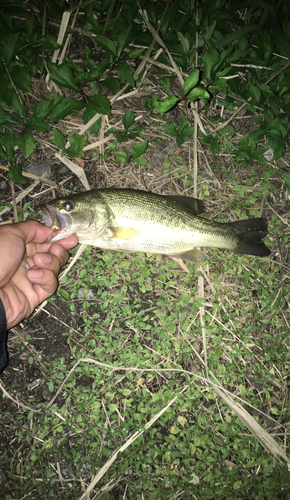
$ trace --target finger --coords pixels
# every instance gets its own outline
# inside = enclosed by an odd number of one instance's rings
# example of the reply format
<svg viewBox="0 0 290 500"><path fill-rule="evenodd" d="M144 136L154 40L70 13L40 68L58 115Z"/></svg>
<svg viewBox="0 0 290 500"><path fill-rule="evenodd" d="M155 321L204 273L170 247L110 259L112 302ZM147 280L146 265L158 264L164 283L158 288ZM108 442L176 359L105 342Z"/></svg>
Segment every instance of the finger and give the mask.
<svg viewBox="0 0 290 500"><path fill-rule="evenodd" d="M48 240L51 234L51 229L38 222L33 220L23 222L14 224L11 226L11 230L22 238L25 244L32 243L30 242L38 243L42 243Z"/></svg>
<svg viewBox="0 0 290 500"><path fill-rule="evenodd" d="M42 269L31 269L27 271L27 278L30 282L34 284L34 291L38 298L38 304L39 304L54 294L56 290L58 285L58 281L56 275L52 270Z"/></svg>
<svg viewBox="0 0 290 500"><path fill-rule="evenodd" d="M74 234L68 237L61 240L58 240L57 244L61 245L62 246L67 249L70 249L74 247L78 244L78 239L76 235Z"/></svg>
<svg viewBox="0 0 290 500"><path fill-rule="evenodd" d="M61 267L68 260L69 256L67 251L61 247L61 249L58 253L58 255L54 255L54 254L50 252L44 253L37 253L27 260L30 268L34 268L52 270L56 276L59 272Z"/></svg>
<svg viewBox="0 0 290 500"><path fill-rule="evenodd" d="M32 243L27 245L27 255L31 255L36 252L46 252L50 251L51 247L57 245L62 247L66 249L70 249L74 247L78 244L78 240L76 236L72 235L67 238L65 238L54 243L48 242L43 243L34 245Z"/></svg>
<svg viewBox="0 0 290 500"><path fill-rule="evenodd" d="M50 228L48 228L35 221L28 221L10 225L9 227L5 226L0 227L0 287L4 286L12 277L19 267L26 253L27 246L30 246L30 250L31 254L35 253L35 246L33 241L42 242L48 238L50 234ZM30 241L29 245L26 244Z"/></svg>

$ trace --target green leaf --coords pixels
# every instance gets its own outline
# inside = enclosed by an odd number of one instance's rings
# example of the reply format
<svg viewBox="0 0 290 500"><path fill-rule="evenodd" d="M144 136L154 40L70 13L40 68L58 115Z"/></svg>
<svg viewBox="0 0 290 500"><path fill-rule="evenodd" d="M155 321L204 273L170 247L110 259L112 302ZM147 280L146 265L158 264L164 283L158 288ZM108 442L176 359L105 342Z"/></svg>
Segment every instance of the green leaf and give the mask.
<svg viewBox="0 0 290 500"><path fill-rule="evenodd" d="M96 113L94 109L92 109L88 108L84 111L83 116L84 123L88 123L95 115ZM89 130L95 134L97 135L101 127L102 123L102 118L100 117L90 126Z"/></svg>
<svg viewBox="0 0 290 500"><path fill-rule="evenodd" d="M252 32L257 31L262 29L262 25L257 25L251 24L253 25L247 25L234 32L229 35L222 38L219 41L215 42L215 47L219 49L225 45L229 44L231 45L234 41L239 39L241 37Z"/></svg>
<svg viewBox="0 0 290 500"><path fill-rule="evenodd" d="M164 90L168 93L171 94L172 92L172 83L173 83L172 79L166 77L162 77L160 78L159 79L159 83Z"/></svg>
<svg viewBox="0 0 290 500"><path fill-rule="evenodd" d="M192 126L188 126L188 121L183 117L182 116L182 121L180 127L179 125L177 138L176 140L178 146L182 144L192 135L194 131L194 127Z"/></svg>
<svg viewBox="0 0 290 500"><path fill-rule="evenodd" d="M223 92L221 93L227 94L228 92L228 83L225 79L217 77L218 78L215 78L213 83L210 87L211 93L214 94L218 92ZM217 105L222 105L220 104L222 103L217 103ZM222 104L224 104L224 100L223 102Z"/></svg>
<svg viewBox="0 0 290 500"><path fill-rule="evenodd" d="M189 123L187 119L183 116L181 118L181 123L179 127L178 126L178 131L179 133L183 133L184 129L185 131L187 127L188 128Z"/></svg>
<svg viewBox="0 0 290 500"><path fill-rule="evenodd" d="M119 163L128 163L128 156L126 152L122 151L116 151L114 154L117 156L116 161Z"/></svg>
<svg viewBox="0 0 290 500"><path fill-rule="evenodd" d="M95 83L91 83L91 90L95 93L97 94L99 92L100 88L100 84L96 82Z"/></svg>
<svg viewBox="0 0 290 500"><path fill-rule="evenodd" d="M0 134L0 157L4 158L10 162L11 163L15 162L14 161L14 147L16 144L16 139L17 138L12 135L12 131L9 129L4 131L4 132Z"/></svg>
<svg viewBox="0 0 290 500"><path fill-rule="evenodd" d="M43 131L47 131L51 129L51 127L46 123L35 117L31 117L33 118L28 119L25 124L27 128L31 130L35 130L40 132Z"/></svg>
<svg viewBox="0 0 290 500"><path fill-rule="evenodd" d="M286 139L288 134L287 131L287 130L282 123L279 123L277 127L277 129L283 139Z"/></svg>
<svg viewBox="0 0 290 500"><path fill-rule="evenodd" d="M87 98L86 109L84 113L83 112L83 117L84 123L88 123L96 114L101 114L103 110L107 113L103 113L104 114L109 114L111 105L109 100L105 96L99 95L95 95ZM89 129L96 135L100 129L101 125L101 118L98 118Z"/></svg>
<svg viewBox="0 0 290 500"><path fill-rule="evenodd" d="M35 140L32 134L28 132L21 132L16 139L16 143L19 147L23 153L25 158L27 158L32 154L36 147Z"/></svg>
<svg viewBox="0 0 290 500"><path fill-rule="evenodd" d="M44 476L46 479L50 477L51 477L52 473L52 469L49 468L44 471ZM60 432L59 428L61 427L60 425L57 429L58 432ZM62 432L63 430L63 426L61 431Z"/></svg>
<svg viewBox="0 0 290 500"><path fill-rule="evenodd" d="M153 98L150 99L145 97L144 100L144 110L148 112L151 112L154 108L155 106L153 104Z"/></svg>
<svg viewBox="0 0 290 500"><path fill-rule="evenodd" d="M144 153L147 147L148 143L149 142L145 140L136 144L131 150L131 154L132 158L136 158Z"/></svg>
<svg viewBox="0 0 290 500"><path fill-rule="evenodd" d="M58 65L56 64L51 62L47 62L47 66L49 71L51 80L57 84L57 85L72 89L76 91L76 92L80 92L80 90L78 86L75 82L73 73L71 69L67 66L63 65L64 64Z"/></svg>
<svg viewBox="0 0 290 500"><path fill-rule="evenodd" d="M205 70L205 74L207 78L207 80L211 80L212 79L214 70L220 60L220 55L216 48L212 47L204 54L203 59L204 66Z"/></svg>
<svg viewBox="0 0 290 500"><path fill-rule="evenodd" d="M53 135L48 138L63 150L66 144L66 139L62 133L56 128Z"/></svg>
<svg viewBox="0 0 290 500"><path fill-rule="evenodd" d="M285 150L284 141L285 135L284 135L286 131L284 127L282 125L278 124L276 129L272 128L269 132L268 142L270 147L274 150L274 159L277 159L283 155Z"/></svg>
<svg viewBox="0 0 290 500"><path fill-rule="evenodd" d="M27 420L30 421L31 421L34 415L34 413L35 412L31 411L28 413ZM38 456L36 459L38 460Z"/></svg>
<svg viewBox="0 0 290 500"><path fill-rule="evenodd" d="M286 184L290 187L290 174L288 173L282 173L282 176Z"/></svg>
<svg viewBox="0 0 290 500"><path fill-rule="evenodd" d="M20 32L19 32L15 34L11 34L4 38L4 36L2 39L4 43L1 47L1 52L3 55L6 65L9 66L15 55L16 54L20 44L19 43Z"/></svg>
<svg viewBox="0 0 290 500"><path fill-rule="evenodd" d="M274 41L279 49L282 55L283 55L288 58L289 58L290 54L290 46L288 41L287 38L281 29L279 24L276 18L276 12L274 13L269 13L267 20L267 24L272 28L271 33L272 36ZM288 11L288 21L289 19L289 9ZM287 32L288 38L289 40L289 36Z"/></svg>
<svg viewBox="0 0 290 500"><path fill-rule="evenodd" d="M177 32L178 38L181 44L185 55L189 55L188 54L190 50L190 43L187 37L182 34L181 32Z"/></svg>
<svg viewBox="0 0 290 500"><path fill-rule="evenodd" d="M73 157L82 157L86 155L82 151L85 146L86 146L88 138L88 135L83 135L75 134L71 136L69 141L71 146L68 148L67 152L68 156Z"/></svg>
<svg viewBox="0 0 290 500"><path fill-rule="evenodd" d="M26 66L20 61L13 61L13 62L10 66L10 75L15 85L20 89L28 92L32 92L32 89L30 83L30 75L28 70Z"/></svg>
<svg viewBox="0 0 290 500"><path fill-rule="evenodd" d="M203 37L204 39L210 41L212 39L212 35L216 27L217 21L218 20L214 20L208 27L206 31L204 36Z"/></svg>
<svg viewBox="0 0 290 500"><path fill-rule="evenodd" d="M35 104L33 112L33 117L37 118L38 120L42 120L48 117L51 110L53 106L53 102L50 100L41 100Z"/></svg>
<svg viewBox="0 0 290 500"><path fill-rule="evenodd" d="M143 166L147 164L147 159L141 156L138 157L133 160L138 164L138 165Z"/></svg>
<svg viewBox="0 0 290 500"><path fill-rule="evenodd" d="M222 144L218 143L218 141L217 140L213 140L210 144L210 150L212 154L212 155L216 155L222 148L223 147Z"/></svg>
<svg viewBox="0 0 290 500"><path fill-rule="evenodd" d="M46 32L45 37L41 37L38 41L39 47L39 51L46 52L50 52L58 49L61 47L59 43L57 43L57 41L56 36L52 34L47 33Z"/></svg>
<svg viewBox="0 0 290 500"><path fill-rule="evenodd" d="M187 99L188 99L193 102L197 100L198 99L210 99L210 94L204 89L202 89L197 87L193 89L192 89L188 95L187 94Z"/></svg>
<svg viewBox="0 0 290 500"><path fill-rule="evenodd" d="M177 136L177 125L176 123L174 124L166 124L165 126L165 130L167 134L174 137Z"/></svg>
<svg viewBox="0 0 290 500"><path fill-rule="evenodd" d="M169 96L163 101L156 101L154 104L158 111L158 112L163 113L167 112L168 111L173 108L176 104L178 102L181 100L179 97L173 96Z"/></svg>
<svg viewBox="0 0 290 500"><path fill-rule="evenodd" d="M75 76L75 81L78 82L94 82L95 78L91 73L83 71L84 72L78 72Z"/></svg>
<svg viewBox="0 0 290 500"><path fill-rule="evenodd" d="M135 115L133 111L131 110L130 110L126 112L123 118L123 124L126 130L128 130L133 124L135 120Z"/></svg>
<svg viewBox="0 0 290 500"><path fill-rule="evenodd" d="M128 132L128 136L129 138L133 138L139 135L141 136L141 132L144 130L140 123L138 122L134 122L129 128Z"/></svg>
<svg viewBox="0 0 290 500"><path fill-rule="evenodd" d="M18 119L17 121L7 110L0 107L0 125L3 126L16 125L20 123Z"/></svg>
<svg viewBox="0 0 290 500"><path fill-rule="evenodd" d="M113 90L114 94L117 94L119 91L121 87L120 81L116 78L111 77L109 76L103 81L101 82L106 91Z"/></svg>
<svg viewBox="0 0 290 500"><path fill-rule="evenodd" d="M116 138L118 143L128 142L128 138L126 134L124 133L118 132Z"/></svg>
<svg viewBox="0 0 290 500"><path fill-rule="evenodd" d="M0 106L6 107L6 108L10 107L11 101L11 99L13 92L11 88L11 84L9 80L9 84L7 80L8 79L3 78L1 79L0 80Z"/></svg>
<svg viewBox="0 0 290 500"><path fill-rule="evenodd" d="M261 92L264 92L272 96L273 94L273 93L270 87L268 86L270 85L262 84L258 86L260 87L259 88Z"/></svg>
<svg viewBox="0 0 290 500"><path fill-rule="evenodd" d="M243 398L245 397L246 393L246 392L245 388L243 384L240 384L239 387L240 396Z"/></svg>
<svg viewBox="0 0 290 500"><path fill-rule="evenodd" d="M129 389L125 389L127 388L123 389L122 388L121 392L124 396L128 396L133 392Z"/></svg>
<svg viewBox="0 0 290 500"><path fill-rule="evenodd" d="M67 98L63 96L58 96L62 99L57 99L55 105L53 106L49 116L51 122L55 122L61 119L70 114L73 114L84 107L84 103L82 101L78 101L74 99Z"/></svg>
<svg viewBox="0 0 290 500"><path fill-rule="evenodd" d="M260 162L262 165L265 161L265 159L263 155L267 149L268 148L264 147L260 146L261 147L256 147L254 151L251 155L251 158L256 160Z"/></svg>
<svg viewBox="0 0 290 500"><path fill-rule="evenodd" d="M82 116L83 120L85 124L89 122L96 114L95 110L91 108L88 107L84 112ZM97 134L99 131L101 127L101 122L102 118L101 117L97 119L89 129L92 133Z"/></svg>
<svg viewBox="0 0 290 500"><path fill-rule="evenodd" d="M261 92L259 88L254 85L250 85L249 92L250 90L250 96L253 98L254 102L259 103L260 101L261 96Z"/></svg>
<svg viewBox="0 0 290 500"><path fill-rule="evenodd" d="M128 56L126 57L129 59L136 59L142 55L146 49L144 48L136 48L132 50L131 50Z"/></svg>
<svg viewBox="0 0 290 500"><path fill-rule="evenodd" d="M27 17L25 22L25 26L28 40L31 41L33 33L34 33L36 26L36 20L34 16L29 16L31 17Z"/></svg>
<svg viewBox="0 0 290 500"><path fill-rule="evenodd" d="M126 29L121 31L117 39L117 56L119 57L121 54L124 48L128 46L132 39L132 27L130 26Z"/></svg>
<svg viewBox="0 0 290 500"><path fill-rule="evenodd" d="M7 27L10 30L8 31L13 31L13 20L12 18L8 13L10 9L7 9L4 10L2 6L1 13L1 19L3 26ZM15 11L15 7L16 5L19 9L19 3L18 1L18 6L14 0L13 2L13 6L12 8L14 13ZM22 10L26 8L27 7L22 4ZM19 11L21 10L20 8ZM5 11L6 10L6 14Z"/></svg>
<svg viewBox="0 0 290 500"><path fill-rule="evenodd" d="M87 100L87 106L86 104L87 109L89 108L93 108L95 112L94 114L98 113L104 115L109 115L111 111L111 103L109 99L105 96L100 94L96 94L98 95L90 96Z"/></svg>
<svg viewBox="0 0 290 500"><path fill-rule="evenodd" d="M180 145L187 141L189 137L193 134L194 130L194 127L192 126L188 127L186 127L178 133L177 140L176 138L177 145Z"/></svg>
<svg viewBox="0 0 290 500"><path fill-rule="evenodd" d="M95 38L94 36L94 41L97 41L101 47L102 47L108 52L106 53L111 53L112 55L116 57L117 55L117 50L115 45L113 41L106 37L96 36Z"/></svg>
<svg viewBox="0 0 290 500"><path fill-rule="evenodd" d="M18 94L14 93L12 97L11 105L18 115L23 119L25 119L27 115L28 110L27 107L24 102L20 97Z"/></svg>
<svg viewBox="0 0 290 500"><path fill-rule="evenodd" d="M102 75L109 65L108 61L104 61L97 63L94 60L92 64L88 64L88 66L91 72L92 77L96 79L100 77Z"/></svg>
<svg viewBox="0 0 290 500"><path fill-rule="evenodd" d="M135 86L135 82L133 77L134 71L134 69L126 63L123 62L119 62L117 66L117 68L118 74L121 79L122 80L127 83L133 87Z"/></svg>
<svg viewBox="0 0 290 500"><path fill-rule="evenodd" d="M274 151L273 159L276 160L282 157L285 153L285 147L284 143L281 142L275 146Z"/></svg>
<svg viewBox="0 0 290 500"><path fill-rule="evenodd" d="M22 173L22 169L20 165L18 164L13 164L15 165L11 165L8 172L9 177L13 182L23 184L27 183L27 180L23 177Z"/></svg>
<svg viewBox="0 0 290 500"><path fill-rule="evenodd" d="M199 76L200 74L199 70L196 70L191 73L190 74L185 81L183 87L183 92L185 96L189 93L188 92L196 86L199 80Z"/></svg>

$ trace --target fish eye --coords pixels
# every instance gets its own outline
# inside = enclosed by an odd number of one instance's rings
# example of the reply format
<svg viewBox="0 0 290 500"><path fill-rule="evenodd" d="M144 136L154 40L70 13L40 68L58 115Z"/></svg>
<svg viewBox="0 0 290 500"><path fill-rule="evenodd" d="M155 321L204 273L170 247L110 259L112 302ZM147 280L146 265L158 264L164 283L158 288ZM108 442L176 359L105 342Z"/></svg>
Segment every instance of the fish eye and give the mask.
<svg viewBox="0 0 290 500"><path fill-rule="evenodd" d="M74 203L71 201L68 200L64 202L63 205L64 209L68 212L70 212L74 207Z"/></svg>

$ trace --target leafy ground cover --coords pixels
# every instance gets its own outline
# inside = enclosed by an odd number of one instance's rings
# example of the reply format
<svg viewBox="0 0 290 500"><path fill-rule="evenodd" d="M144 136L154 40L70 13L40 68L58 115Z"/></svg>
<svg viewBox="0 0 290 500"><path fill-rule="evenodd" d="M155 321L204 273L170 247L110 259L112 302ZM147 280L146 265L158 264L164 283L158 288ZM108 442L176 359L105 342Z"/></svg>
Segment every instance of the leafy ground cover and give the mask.
<svg viewBox="0 0 290 500"><path fill-rule="evenodd" d="M0 158L0 224L35 216L37 205L61 194L97 187L129 187L162 193L198 196L206 202L206 216L224 221L263 215L269 220L269 234L266 241L273 254L263 259L208 249L206 263L181 269L174 261L150 255L104 252L92 247L75 249L55 296L37 310L37 314L9 333L10 365L1 378L1 452L0 481L2 499L141 499L288 499L290 494L289 463L289 184L289 82L290 74L289 7L286 2L260 2L190 1L166 3L101 1L67 5L60 1L22 3L13 0L1 4ZM51 167L50 179L28 172L30 164L46 161Z"/></svg>

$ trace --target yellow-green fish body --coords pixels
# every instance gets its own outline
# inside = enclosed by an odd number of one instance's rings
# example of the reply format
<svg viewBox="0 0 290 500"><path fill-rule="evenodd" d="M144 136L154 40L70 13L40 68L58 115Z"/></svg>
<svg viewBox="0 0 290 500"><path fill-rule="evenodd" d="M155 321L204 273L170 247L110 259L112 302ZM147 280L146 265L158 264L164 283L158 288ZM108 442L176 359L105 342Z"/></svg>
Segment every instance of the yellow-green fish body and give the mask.
<svg viewBox="0 0 290 500"><path fill-rule="evenodd" d="M202 260L197 247L210 247L227 249L240 253L246 253L263 256L269 255L270 251L261 240L267 233L267 224L265 220L260 218L232 223L220 223L211 221L196 215L202 212L202 201L180 196L164 196L137 190L108 188L89 191L55 200L43 208L43 222L54 229L55 234L51 241L56 241L71 234L75 233L81 243L85 243L105 249L162 254L194 261Z"/></svg>

